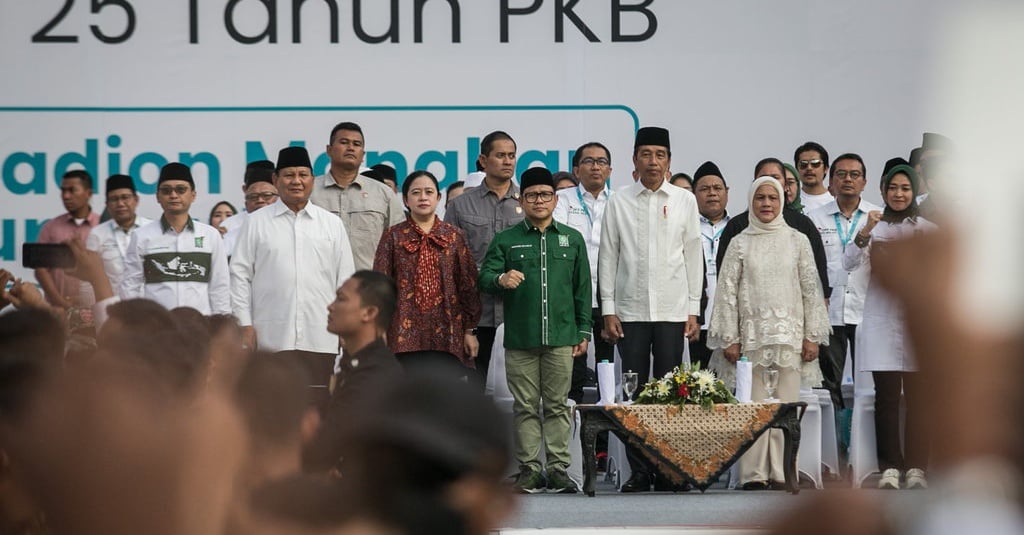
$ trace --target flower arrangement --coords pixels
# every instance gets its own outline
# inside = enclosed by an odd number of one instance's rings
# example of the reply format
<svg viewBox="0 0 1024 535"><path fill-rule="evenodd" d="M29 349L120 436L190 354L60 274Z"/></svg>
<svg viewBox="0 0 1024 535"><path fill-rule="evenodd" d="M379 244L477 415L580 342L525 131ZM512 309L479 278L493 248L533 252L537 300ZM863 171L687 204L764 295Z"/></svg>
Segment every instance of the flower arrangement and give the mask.
<svg viewBox="0 0 1024 535"><path fill-rule="evenodd" d="M653 379L643 386L636 402L640 404L694 404L699 405L706 409L710 409L714 403L737 403L736 399L723 382L716 377L712 370L701 370L698 365L688 366L678 366L659 379Z"/></svg>

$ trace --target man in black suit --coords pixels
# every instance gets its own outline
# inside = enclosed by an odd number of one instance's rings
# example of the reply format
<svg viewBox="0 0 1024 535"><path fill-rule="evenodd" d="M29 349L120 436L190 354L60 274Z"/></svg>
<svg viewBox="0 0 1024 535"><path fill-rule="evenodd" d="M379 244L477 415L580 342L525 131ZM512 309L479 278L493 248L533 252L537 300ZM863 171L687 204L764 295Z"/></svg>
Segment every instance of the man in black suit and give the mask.
<svg viewBox="0 0 1024 535"><path fill-rule="evenodd" d="M393 280L383 274L367 270L359 270L336 291L336 299L328 307L328 330L340 336L344 350L336 383L318 433L305 448L303 458L304 469L308 472L321 472L329 470L337 464L343 453L343 422L352 417L353 409L374 393L402 378L402 369L394 355L387 347L383 338L391 323L397 303L397 289Z"/></svg>

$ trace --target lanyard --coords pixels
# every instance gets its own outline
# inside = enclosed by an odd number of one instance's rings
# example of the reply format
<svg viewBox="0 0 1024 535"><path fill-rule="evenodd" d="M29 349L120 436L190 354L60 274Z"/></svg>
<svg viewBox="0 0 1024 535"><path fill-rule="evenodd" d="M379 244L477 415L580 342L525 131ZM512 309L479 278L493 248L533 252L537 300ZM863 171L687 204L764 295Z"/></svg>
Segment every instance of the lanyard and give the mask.
<svg viewBox="0 0 1024 535"><path fill-rule="evenodd" d="M581 186L578 186L576 189L577 196L581 206L590 224L590 227L593 227L593 221L592 216L584 200L583 194L581 190ZM607 186L602 192L602 194L607 195ZM595 196L595 203L597 199Z"/></svg>
<svg viewBox="0 0 1024 535"><path fill-rule="evenodd" d="M701 232L702 237L707 240L711 250L710 258L706 258L706 262L710 268L713 264L717 251L716 252L717 247L716 242L722 234L726 226L723 220L723 225L718 231L713 233L713 236L709 236ZM712 230L714 229L714 225L712 223Z"/></svg>
<svg viewBox="0 0 1024 535"><path fill-rule="evenodd" d="M839 213L835 213L834 216L837 232L841 242L842 248L845 251L846 246L852 241L858 223L863 213L859 209L855 214L847 232L844 237Z"/></svg>

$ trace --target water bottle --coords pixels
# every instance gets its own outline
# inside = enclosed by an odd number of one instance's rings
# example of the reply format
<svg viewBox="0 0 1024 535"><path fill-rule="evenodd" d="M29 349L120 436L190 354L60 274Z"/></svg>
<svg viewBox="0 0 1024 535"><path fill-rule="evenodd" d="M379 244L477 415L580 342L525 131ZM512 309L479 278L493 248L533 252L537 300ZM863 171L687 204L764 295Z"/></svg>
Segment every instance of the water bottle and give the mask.
<svg viewBox="0 0 1024 535"><path fill-rule="evenodd" d="M741 356L740 360L736 364L736 398L741 403L747 403L751 402L752 378L752 364L746 356Z"/></svg>

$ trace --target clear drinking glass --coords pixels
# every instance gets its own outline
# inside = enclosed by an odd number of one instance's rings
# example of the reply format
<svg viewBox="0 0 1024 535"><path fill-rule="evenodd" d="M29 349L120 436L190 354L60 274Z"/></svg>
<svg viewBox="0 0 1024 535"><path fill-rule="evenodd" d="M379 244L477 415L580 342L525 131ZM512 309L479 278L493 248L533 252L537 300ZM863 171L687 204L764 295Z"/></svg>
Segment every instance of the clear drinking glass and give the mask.
<svg viewBox="0 0 1024 535"><path fill-rule="evenodd" d="M779 370L773 366L764 368L762 377L768 397L763 401L770 402L777 402L781 400L775 398L775 393L778 387L779 379Z"/></svg>
<svg viewBox="0 0 1024 535"><path fill-rule="evenodd" d="M632 404L632 396L635 392L638 386L638 372L627 371L627 372L622 373L621 384L623 391L626 396L626 398L623 403L627 405Z"/></svg>

